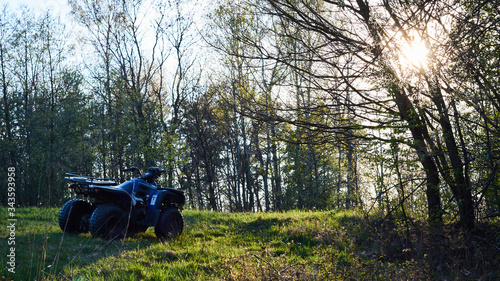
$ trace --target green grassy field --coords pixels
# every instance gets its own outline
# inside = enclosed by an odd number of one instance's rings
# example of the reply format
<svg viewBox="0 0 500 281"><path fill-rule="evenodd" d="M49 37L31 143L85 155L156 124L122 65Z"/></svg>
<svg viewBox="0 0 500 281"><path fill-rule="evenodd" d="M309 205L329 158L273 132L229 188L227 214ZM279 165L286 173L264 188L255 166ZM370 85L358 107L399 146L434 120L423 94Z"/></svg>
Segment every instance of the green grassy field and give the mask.
<svg viewBox="0 0 500 281"><path fill-rule="evenodd" d="M187 210L183 212L186 224L184 233L179 238L169 241L158 241L152 227L146 232L124 240L110 242L91 238L90 234L80 235L63 234L57 224L58 208L18 208L15 235L15 274L8 271L10 248L8 244L10 233L6 207L0 213L3 219L0 234L3 240L0 249L2 266L0 272L1 280L390 280L424 280L448 278L463 280L471 279L498 280L500 259L498 224L492 223L482 227L484 235L473 241L462 237L451 226L436 238L425 231L425 224L413 224L410 230L395 220L383 220L374 216L367 218L357 211L341 212L304 212L296 211L284 213L221 213Z"/></svg>

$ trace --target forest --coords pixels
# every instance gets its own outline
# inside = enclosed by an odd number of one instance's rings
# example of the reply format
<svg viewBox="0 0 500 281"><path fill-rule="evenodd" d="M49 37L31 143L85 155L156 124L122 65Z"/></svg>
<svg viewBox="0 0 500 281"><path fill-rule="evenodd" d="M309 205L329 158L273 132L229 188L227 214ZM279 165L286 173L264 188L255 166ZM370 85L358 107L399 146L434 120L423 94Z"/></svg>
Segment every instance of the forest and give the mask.
<svg viewBox="0 0 500 281"><path fill-rule="evenodd" d="M63 177L68 171L125 181L124 168L158 166L168 171L159 183L184 190L190 209L230 212L269 212L273 211L359 209L427 221L430 226L440 226L446 221L457 222L463 229L472 230L479 221L500 216L500 91L500 6L498 1L460 0L416 1L394 0L224 0L204 2L195 0L68 0L70 23L48 10L41 14L23 6L2 6L0 13L0 169L1 205L7 205L7 172L10 166L16 169L16 206L59 206L72 196Z"/></svg>

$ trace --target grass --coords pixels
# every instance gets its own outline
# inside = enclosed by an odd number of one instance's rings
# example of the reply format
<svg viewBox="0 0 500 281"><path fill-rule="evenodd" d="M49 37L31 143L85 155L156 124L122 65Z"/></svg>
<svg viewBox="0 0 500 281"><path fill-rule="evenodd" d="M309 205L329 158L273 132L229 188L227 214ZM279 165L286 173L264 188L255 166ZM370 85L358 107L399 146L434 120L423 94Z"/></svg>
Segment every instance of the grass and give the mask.
<svg viewBox="0 0 500 281"><path fill-rule="evenodd" d="M500 229L497 221L479 225L481 232L465 235L451 225L438 234L428 232L424 223L413 223L410 231L395 220L382 220L374 216L367 218L358 211L335 212L331 211L271 213L220 213L190 210L184 211L185 231L179 238L169 241L161 241L157 239L152 228L131 238L112 242L91 238L89 234L75 235L63 234L57 224L58 208L18 208L15 236L16 274L8 272L6 266L9 249L6 240L9 236L6 218L2 222L0 234L2 241L0 248L0 275L3 280L390 280L429 280L438 279L459 280L495 280L500 274ZM0 214L3 219L7 217L7 209L1 208Z"/></svg>

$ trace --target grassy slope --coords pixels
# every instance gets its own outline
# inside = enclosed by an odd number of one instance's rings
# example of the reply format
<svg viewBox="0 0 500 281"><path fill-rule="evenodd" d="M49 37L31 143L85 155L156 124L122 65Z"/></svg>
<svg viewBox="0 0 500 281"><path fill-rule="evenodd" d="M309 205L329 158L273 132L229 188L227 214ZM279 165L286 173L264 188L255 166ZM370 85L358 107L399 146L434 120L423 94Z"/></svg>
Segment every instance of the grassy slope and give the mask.
<svg viewBox="0 0 500 281"><path fill-rule="evenodd" d="M405 232L404 228L398 232L397 223L390 223L389 227L375 218L367 220L355 212L298 212L253 214L249 213L232 214L185 210L184 215L186 223L184 235L173 241L158 241L151 227L147 232L125 240L110 242L84 235L63 235L57 224L58 209L21 208L17 210L16 249L16 275L6 271L7 242L3 239L0 249L1 273L2 279L29 280L251 280L417 280L449 278L456 279L477 279L494 280L495 276L500 276L500 258L498 229L489 225L483 232L484 236L472 241L448 235L427 236L423 226L413 227L419 231ZM8 233L3 219L0 236L6 238ZM1 218L6 218L6 209L0 209Z"/></svg>

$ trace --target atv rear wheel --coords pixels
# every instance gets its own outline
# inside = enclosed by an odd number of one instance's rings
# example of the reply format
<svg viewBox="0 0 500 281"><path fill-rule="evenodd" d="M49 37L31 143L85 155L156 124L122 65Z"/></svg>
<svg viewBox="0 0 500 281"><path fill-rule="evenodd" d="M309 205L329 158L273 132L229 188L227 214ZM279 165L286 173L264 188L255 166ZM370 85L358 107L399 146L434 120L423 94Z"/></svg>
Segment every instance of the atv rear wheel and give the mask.
<svg viewBox="0 0 500 281"><path fill-rule="evenodd" d="M81 233L87 233L89 230L89 221L92 213L94 209L91 204L81 199L74 199L65 203L61 209L59 213L58 220L60 228L63 232L74 233L78 234Z"/></svg>
<svg viewBox="0 0 500 281"><path fill-rule="evenodd" d="M157 224L155 227L155 232L158 238L169 239L174 238L178 236L182 233L184 225L184 221L183 217L181 213L178 209L174 208L167 208L169 209L162 210Z"/></svg>
<svg viewBox="0 0 500 281"><path fill-rule="evenodd" d="M128 212L126 212L118 206L110 204L106 204L97 206L90 219L89 228L92 237L97 238L101 238L110 240L115 239L120 239L125 237L129 223L129 217Z"/></svg>

